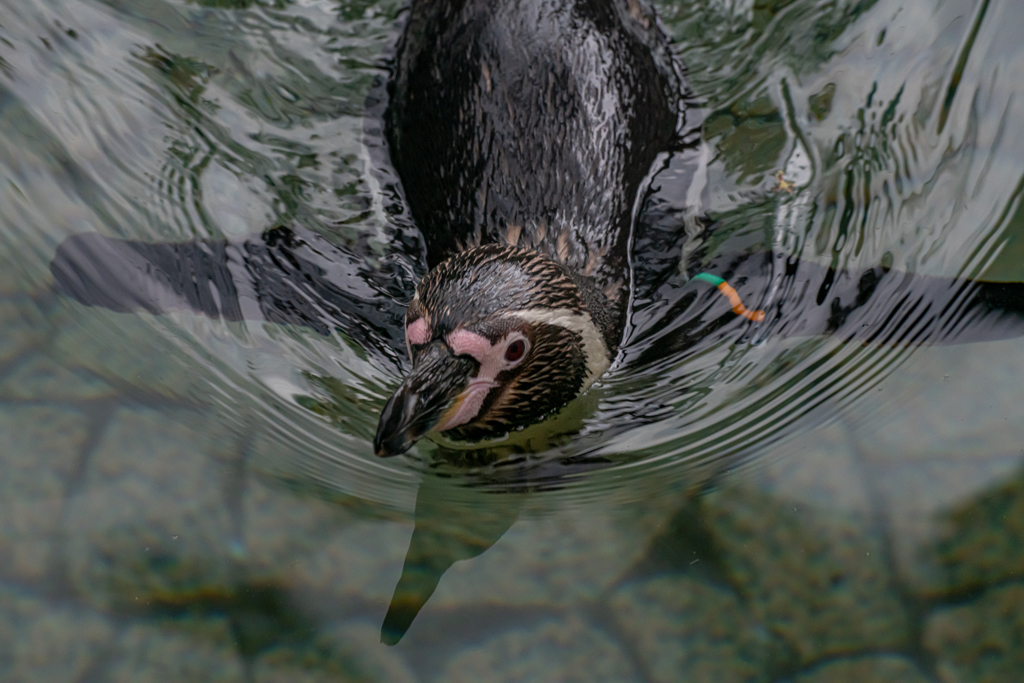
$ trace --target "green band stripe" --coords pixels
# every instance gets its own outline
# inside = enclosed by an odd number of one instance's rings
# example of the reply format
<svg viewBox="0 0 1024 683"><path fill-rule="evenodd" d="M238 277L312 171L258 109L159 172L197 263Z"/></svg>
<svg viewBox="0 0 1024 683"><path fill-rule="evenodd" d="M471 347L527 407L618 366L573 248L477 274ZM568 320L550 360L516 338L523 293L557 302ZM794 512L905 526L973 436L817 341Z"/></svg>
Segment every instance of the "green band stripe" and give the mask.
<svg viewBox="0 0 1024 683"><path fill-rule="evenodd" d="M692 279L706 282L717 287L725 282L725 280L709 273L703 272L693 276Z"/></svg>

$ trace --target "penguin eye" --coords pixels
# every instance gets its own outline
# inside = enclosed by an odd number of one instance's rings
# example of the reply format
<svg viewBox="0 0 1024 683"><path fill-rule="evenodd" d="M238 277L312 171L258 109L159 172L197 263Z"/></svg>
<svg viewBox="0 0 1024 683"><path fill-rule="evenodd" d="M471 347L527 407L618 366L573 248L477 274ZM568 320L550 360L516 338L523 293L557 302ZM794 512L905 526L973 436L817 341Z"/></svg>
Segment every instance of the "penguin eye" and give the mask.
<svg viewBox="0 0 1024 683"><path fill-rule="evenodd" d="M507 362L514 363L520 360L524 355L526 351L526 342L522 339L517 339L508 345L505 352L505 359Z"/></svg>

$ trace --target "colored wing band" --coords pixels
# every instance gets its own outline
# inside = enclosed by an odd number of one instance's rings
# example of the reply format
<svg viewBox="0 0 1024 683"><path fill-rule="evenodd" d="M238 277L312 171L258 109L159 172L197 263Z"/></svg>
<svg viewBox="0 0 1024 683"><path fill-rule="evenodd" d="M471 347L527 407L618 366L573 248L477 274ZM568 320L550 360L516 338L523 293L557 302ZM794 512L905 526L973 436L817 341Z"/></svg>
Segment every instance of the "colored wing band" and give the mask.
<svg viewBox="0 0 1024 683"><path fill-rule="evenodd" d="M761 310L749 310L744 306L738 293L726 281L721 278L711 274L702 272L694 276L692 279L702 281L714 285L729 301L732 307L733 312L755 322L760 322L764 320L766 314Z"/></svg>

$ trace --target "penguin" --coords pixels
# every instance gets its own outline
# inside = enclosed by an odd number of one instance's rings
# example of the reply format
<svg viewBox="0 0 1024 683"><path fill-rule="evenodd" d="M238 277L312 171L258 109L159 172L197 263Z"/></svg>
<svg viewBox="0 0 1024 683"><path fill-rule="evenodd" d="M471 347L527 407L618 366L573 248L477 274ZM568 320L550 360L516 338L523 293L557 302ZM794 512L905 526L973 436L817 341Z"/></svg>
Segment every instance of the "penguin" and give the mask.
<svg viewBox="0 0 1024 683"><path fill-rule="evenodd" d="M430 431L458 441L477 441L504 435L543 420L583 393L609 368L623 337L629 293L629 247L637 194L657 155L672 146L679 131L684 87L651 9L635 0L445 0L414 1L397 55L386 121L389 148L414 220L424 235L429 271L418 285L405 317L405 336L413 368L383 409L374 443L378 456L399 455Z"/></svg>

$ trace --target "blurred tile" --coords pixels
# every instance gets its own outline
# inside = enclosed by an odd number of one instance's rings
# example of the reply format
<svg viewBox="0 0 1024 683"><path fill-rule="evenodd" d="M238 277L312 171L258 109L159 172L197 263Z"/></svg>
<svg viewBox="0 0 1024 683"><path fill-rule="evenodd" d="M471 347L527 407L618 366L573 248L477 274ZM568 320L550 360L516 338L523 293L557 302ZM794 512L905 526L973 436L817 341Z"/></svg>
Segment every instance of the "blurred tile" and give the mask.
<svg viewBox="0 0 1024 683"><path fill-rule="evenodd" d="M802 434L771 449L758 457L744 474L745 480L750 480L775 497L798 504L841 513L869 516L872 511L872 505L862 466L858 459L848 431L842 423L834 423Z"/></svg>
<svg viewBox="0 0 1024 683"><path fill-rule="evenodd" d="M1019 454L1024 440L1024 420L1019 419L1024 383L1024 345L1019 339L1002 341L917 349L911 360L883 382L871 408L851 422L859 446L868 457L884 461L942 457L970 458Z"/></svg>
<svg viewBox="0 0 1024 683"><path fill-rule="evenodd" d="M1021 680L1021 673L1024 669L1024 583L1012 583L985 592L980 598L958 606L937 609L926 618L923 639L925 647L936 660L938 673L943 683L1001 683Z"/></svg>
<svg viewBox="0 0 1024 683"><path fill-rule="evenodd" d="M401 572L411 533L410 525L377 521L358 521L333 531L315 550L294 560L286 571L281 574L280 581L296 593L298 600L328 601L328 603L371 602L384 605L389 602Z"/></svg>
<svg viewBox="0 0 1024 683"><path fill-rule="evenodd" d="M317 635L311 642L270 649L256 659L252 667L254 681L260 683L314 683L319 681L349 683L415 683L416 678L400 654L380 642L379 628L366 623L350 623L335 626Z"/></svg>
<svg viewBox="0 0 1024 683"><path fill-rule="evenodd" d="M0 679L8 683L36 683L40 681L76 681L103 659L114 634L114 628L104 616L85 610L54 605L0 586Z"/></svg>
<svg viewBox="0 0 1024 683"><path fill-rule="evenodd" d="M886 562L882 540L861 520L818 508L802 507L748 488L724 487L703 498L701 510L730 579L746 596L753 614L768 630L782 637L795 651L800 662L809 662L827 656L867 649L900 648L908 642L910 625Z"/></svg>
<svg viewBox="0 0 1024 683"><path fill-rule="evenodd" d="M793 679L793 683L928 683L932 680L914 662L904 657L893 655L865 655L830 661L802 672Z"/></svg>
<svg viewBox="0 0 1024 683"><path fill-rule="evenodd" d="M291 490L270 478L252 474L246 477L242 503L246 574L251 578L265 577L270 578L287 573L290 567L321 548L340 530L358 519L352 513L337 505Z"/></svg>
<svg viewBox="0 0 1024 683"><path fill-rule="evenodd" d="M625 683L643 680L619 644L579 619L571 617L563 621L548 620L531 627L513 629L480 643L466 647L450 659L437 681L445 683L519 683L527 681L534 683L599 683L604 682Z"/></svg>
<svg viewBox="0 0 1024 683"><path fill-rule="evenodd" d="M72 371L42 352L20 358L9 374L0 379L0 400L13 401L50 401L58 403L112 398L116 392L111 386L87 373Z"/></svg>
<svg viewBox="0 0 1024 683"><path fill-rule="evenodd" d="M195 413L121 409L112 416L88 464L82 484L68 502L64 532L69 577L77 593L85 600L102 606L146 604L150 600L175 600L177 596L222 586L228 583L233 527L223 494L224 477L230 473L218 460L219 451L232 448L233 439L223 428Z"/></svg>
<svg viewBox="0 0 1024 683"><path fill-rule="evenodd" d="M5 297L0 299L0 350L0 366L11 362L30 349L36 348L47 338L47 330L41 314L33 301L26 297Z"/></svg>
<svg viewBox="0 0 1024 683"><path fill-rule="evenodd" d="M768 682L773 647L771 636L752 617L736 595L727 589L679 575L660 577L623 587L612 596L610 606L623 631L642 661L646 672L654 683L675 683L683 678L696 681L725 681L740 683Z"/></svg>
<svg viewBox="0 0 1024 683"><path fill-rule="evenodd" d="M968 585L995 580L1021 572L1024 562L1020 549L1024 546L1024 534L1013 516L1002 514L1003 507L1021 506L1019 473L1022 458L1016 457L961 459L938 458L872 466L872 473L886 520L893 555L902 582L911 592L924 596L933 596Z"/></svg>
<svg viewBox="0 0 1024 683"><path fill-rule="evenodd" d="M81 457L81 451L88 436L87 422L83 415L72 409L0 405L0 474L0 557L6 558L0 564L0 577L32 582L43 578L51 564L53 547L67 489Z"/></svg>
<svg viewBox="0 0 1024 683"><path fill-rule="evenodd" d="M203 372L167 339L163 330L168 320L154 322L154 317L147 314L121 314L69 302L52 315L52 323L57 329L49 354L53 361L66 369L103 380L123 390L128 387L142 394L154 394L168 399L205 395L202 390L208 383L207 375Z"/></svg>
<svg viewBox="0 0 1024 683"><path fill-rule="evenodd" d="M118 639L106 670L106 680L115 683L189 683L195 681L226 683L241 683L246 680L243 663L235 648L229 626L224 619L187 619L154 621L141 620L128 626Z"/></svg>
<svg viewBox="0 0 1024 683"><path fill-rule="evenodd" d="M1024 579L1024 471L1018 471L1012 476L974 497L955 506L942 514L945 530L931 549L944 571L948 589L963 590L1004 581L1011 578Z"/></svg>

